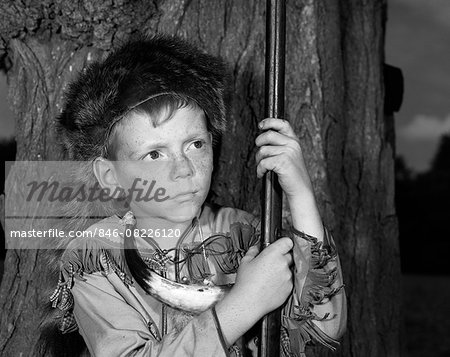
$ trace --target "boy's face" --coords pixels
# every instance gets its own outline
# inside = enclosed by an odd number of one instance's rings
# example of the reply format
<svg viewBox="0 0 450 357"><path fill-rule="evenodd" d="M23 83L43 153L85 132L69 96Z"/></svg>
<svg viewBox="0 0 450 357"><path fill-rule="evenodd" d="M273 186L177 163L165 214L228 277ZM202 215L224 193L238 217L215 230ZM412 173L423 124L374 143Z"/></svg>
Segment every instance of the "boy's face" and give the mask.
<svg viewBox="0 0 450 357"><path fill-rule="evenodd" d="M185 107L177 110L173 113L172 118L154 127L148 115L134 113L121 124L116 133L117 146L117 160L114 164L117 179L122 187L127 192L134 187L133 199L130 205L136 217L161 219L179 223L191 220L199 213L209 191L213 166L212 136L207 129L204 113L200 108ZM139 189L143 189L141 200L137 197Z"/></svg>

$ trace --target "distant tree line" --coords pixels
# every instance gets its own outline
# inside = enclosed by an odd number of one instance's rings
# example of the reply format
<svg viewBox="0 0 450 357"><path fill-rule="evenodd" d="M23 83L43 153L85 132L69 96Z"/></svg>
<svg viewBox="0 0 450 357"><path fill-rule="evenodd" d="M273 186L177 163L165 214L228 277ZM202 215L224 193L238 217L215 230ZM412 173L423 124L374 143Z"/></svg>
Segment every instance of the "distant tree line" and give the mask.
<svg viewBox="0 0 450 357"><path fill-rule="evenodd" d="M435 156L428 171L424 173L417 174L407 167L402 157L396 159L396 206L399 223L402 273L445 274L450 274L450 267L447 256L450 249L450 162L450 133L442 137Z"/></svg>

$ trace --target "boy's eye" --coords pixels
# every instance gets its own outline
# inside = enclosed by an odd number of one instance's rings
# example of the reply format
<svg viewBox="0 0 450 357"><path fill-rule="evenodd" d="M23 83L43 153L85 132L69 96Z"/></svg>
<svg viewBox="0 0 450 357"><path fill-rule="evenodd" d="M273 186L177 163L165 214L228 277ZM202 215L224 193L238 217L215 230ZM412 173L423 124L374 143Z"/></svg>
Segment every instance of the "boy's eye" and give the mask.
<svg viewBox="0 0 450 357"><path fill-rule="evenodd" d="M152 151L150 152L149 152L148 156L153 160L155 160L159 158L160 157L160 153L157 151Z"/></svg>
<svg viewBox="0 0 450 357"><path fill-rule="evenodd" d="M204 143L202 142L204 141L198 140L193 143L195 148L199 149L203 147Z"/></svg>

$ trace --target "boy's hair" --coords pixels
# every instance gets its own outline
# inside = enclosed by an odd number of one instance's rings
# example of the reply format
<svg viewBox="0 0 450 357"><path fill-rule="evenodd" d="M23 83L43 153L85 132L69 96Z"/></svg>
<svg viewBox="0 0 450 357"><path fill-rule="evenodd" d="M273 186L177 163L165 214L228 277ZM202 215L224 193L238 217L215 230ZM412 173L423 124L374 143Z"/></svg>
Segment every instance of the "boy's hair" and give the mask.
<svg viewBox="0 0 450 357"><path fill-rule="evenodd" d="M142 37L126 44L111 54L104 60L93 63L68 87L64 109L58 118L56 126L70 160L91 160L104 155L109 136L114 125L142 103L157 97L166 95L183 103L195 103L205 112L208 129L215 139L225 130L225 111L224 96L228 80L226 67L223 61L218 58L204 53L182 39L159 34L151 37ZM156 106L162 101L155 101Z"/></svg>
<svg viewBox="0 0 450 357"><path fill-rule="evenodd" d="M151 98L133 108L116 124L112 128L107 136L107 138L102 155L105 158L112 160L117 160L117 137L119 134L118 129L126 122L129 115L136 114L145 114L149 119L154 127L155 127L172 118L176 110L186 107L198 109L199 107L196 102L189 98L174 94L162 94Z"/></svg>

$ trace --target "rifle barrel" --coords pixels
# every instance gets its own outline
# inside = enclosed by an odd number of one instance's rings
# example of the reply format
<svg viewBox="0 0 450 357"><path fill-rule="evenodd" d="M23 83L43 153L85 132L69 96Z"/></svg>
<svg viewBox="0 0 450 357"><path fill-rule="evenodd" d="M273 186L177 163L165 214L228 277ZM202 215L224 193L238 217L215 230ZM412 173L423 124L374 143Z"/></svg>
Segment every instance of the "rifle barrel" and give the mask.
<svg viewBox="0 0 450 357"><path fill-rule="evenodd" d="M284 96L285 74L285 25L286 19L285 0L266 0L266 44L265 67L265 117L280 118L284 118ZM262 213L262 250L276 239L276 232L281 226L282 202L282 191L277 176L273 171L269 171L265 176L263 182ZM259 357L278 357L280 354L280 342L281 310L277 309L263 318L261 325L259 352Z"/></svg>

